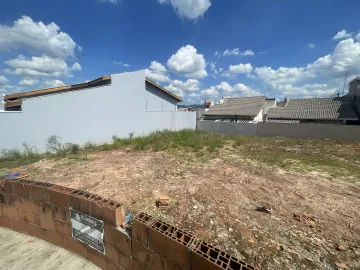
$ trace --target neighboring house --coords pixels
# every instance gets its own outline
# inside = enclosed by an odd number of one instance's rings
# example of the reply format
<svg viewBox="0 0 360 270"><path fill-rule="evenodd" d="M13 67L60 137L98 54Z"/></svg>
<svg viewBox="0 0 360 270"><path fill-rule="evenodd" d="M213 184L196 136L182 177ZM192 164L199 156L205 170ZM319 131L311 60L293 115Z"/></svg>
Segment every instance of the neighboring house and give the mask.
<svg viewBox="0 0 360 270"><path fill-rule="evenodd" d="M359 119L352 108L350 103L344 101L340 98L319 98L297 99L289 99L285 100L286 103L284 107L271 108L267 114L267 122L288 123L310 123L333 124L345 124L349 121L355 121Z"/></svg>
<svg viewBox="0 0 360 270"><path fill-rule="evenodd" d="M352 106L355 111L360 118L360 77L357 77L349 83L349 93L345 96L342 98L345 100L352 103Z"/></svg>
<svg viewBox="0 0 360 270"><path fill-rule="evenodd" d="M204 120L213 120L217 122L236 122L240 123L263 122L263 115L266 114L269 109L276 106L276 99L268 99L264 96L259 96L257 97L224 97L220 102L220 104L216 104L206 112L204 114Z"/></svg>
<svg viewBox="0 0 360 270"><path fill-rule="evenodd" d="M164 129L177 130L186 128L191 129L196 129L196 112L185 113L177 112L177 106L182 99L161 86L146 78L144 71L139 71L100 77L95 80L79 84L5 95L5 107L6 111L0 112L0 123L1 129L10 131L0 133L0 149L20 147L24 141L37 147L42 151L48 137L54 134L62 137L63 142L84 143L91 141L102 143L110 141L112 136L127 137L132 133L136 136L149 134L150 132Z"/></svg>

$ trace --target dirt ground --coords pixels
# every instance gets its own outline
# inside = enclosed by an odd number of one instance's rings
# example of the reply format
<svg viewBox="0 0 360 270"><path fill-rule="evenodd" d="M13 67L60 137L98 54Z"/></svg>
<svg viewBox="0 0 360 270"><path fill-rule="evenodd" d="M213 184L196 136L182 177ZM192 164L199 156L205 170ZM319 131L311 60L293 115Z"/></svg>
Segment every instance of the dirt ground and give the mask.
<svg viewBox="0 0 360 270"><path fill-rule="evenodd" d="M288 171L243 158L240 151L223 151L215 158L203 161L165 152L126 152L115 150L90 155L84 160L62 159L58 160L46 159L18 169L30 172L30 179L54 183L95 193L117 200L125 204L127 212L146 212L184 229L207 241L219 246L233 255L257 266L262 269L337 269L341 268L360 269L360 181L351 182L327 177L316 171L310 171L303 173ZM169 196L171 200L171 207L165 210L158 209L155 205L154 197L160 194ZM256 210L259 206L268 209L270 213Z"/></svg>
<svg viewBox="0 0 360 270"><path fill-rule="evenodd" d="M37 238L0 227L0 248L1 252L0 261L0 269L23 270L23 269L34 270L57 270L61 269L72 270L82 270L80 269L95 270L100 268L85 259L59 247Z"/></svg>

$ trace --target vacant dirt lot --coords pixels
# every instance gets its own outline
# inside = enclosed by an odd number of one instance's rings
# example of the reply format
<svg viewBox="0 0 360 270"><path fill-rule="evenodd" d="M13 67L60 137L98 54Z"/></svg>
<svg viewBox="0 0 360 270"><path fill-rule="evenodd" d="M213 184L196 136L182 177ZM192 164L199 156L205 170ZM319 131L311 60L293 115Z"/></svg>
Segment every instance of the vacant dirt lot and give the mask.
<svg viewBox="0 0 360 270"><path fill-rule="evenodd" d="M115 150L88 155L86 159L43 159L36 163L19 168L30 173L29 178L81 189L115 199L125 204L127 212L135 212L144 211L185 229L202 238L217 245L236 256L258 266L262 269L337 269L345 266L349 269L360 269L360 183L354 175L349 175L341 179L321 170L317 170L310 164L301 166L301 170L293 170L261 161L244 155L241 147L223 147L218 154L205 160L187 153L151 152L153 151L131 152ZM158 194L168 195L171 199L170 209L162 210L156 208L154 198ZM302 151L295 147L282 150L286 155L291 152ZM259 206L269 209L271 213L256 210Z"/></svg>

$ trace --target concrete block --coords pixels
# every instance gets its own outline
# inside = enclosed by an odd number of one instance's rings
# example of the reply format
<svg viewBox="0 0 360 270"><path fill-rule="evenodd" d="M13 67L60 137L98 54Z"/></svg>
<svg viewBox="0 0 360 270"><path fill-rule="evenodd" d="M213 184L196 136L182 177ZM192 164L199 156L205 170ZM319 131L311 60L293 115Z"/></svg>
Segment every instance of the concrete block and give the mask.
<svg viewBox="0 0 360 270"><path fill-rule="evenodd" d="M111 226L107 225L105 225L104 232L104 241L112 245L120 251L125 254L129 256L131 256L132 252L131 246L132 242L130 237L123 231L117 229Z"/></svg>

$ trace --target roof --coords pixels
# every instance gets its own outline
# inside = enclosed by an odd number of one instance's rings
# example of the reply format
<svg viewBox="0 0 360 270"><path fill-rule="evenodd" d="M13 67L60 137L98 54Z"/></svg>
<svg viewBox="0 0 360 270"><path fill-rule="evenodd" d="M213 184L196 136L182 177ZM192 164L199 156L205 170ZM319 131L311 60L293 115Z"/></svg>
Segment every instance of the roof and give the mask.
<svg viewBox="0 0 360 270"><path fill-rule="evenodd" d="M12 101L41 96L71 91L84 89L93 87L98 86L109 84L111 83L111 75L107 76L103 76L98 78L91 81L65 86L50 88L31 91L5 95L5 101ZM152 81L145 77L145 82L153 85L162 91L163 91L178 100L183 101L184 100Z"/></svg>
<svg viewBox="0 0 360 270"><path fill-rule="evenodd" d="M307 99L291 99L286 103L285 107L270 108L267 114L267 119L279 119L298 120L302 119L319 120L358 120L357 116L353 109L351 108L350 104L343 101L339 98L311 98Z"/></svg>
<svg viewBox="0 0 360 270"><path fill-rule="evenodd" d="M267 119L266 123L267 122L274 123L300 123L300 120L289 120L273 119Z"/></svg>
<svg viewBox="0 0 360 270"><path fill-rule="evenodd" d="M360 79L360 77L356 77L356 78L349 82L349 84L354 83L352 82L359 81Z"/></svg>
<svg viewBox="0 0 360 270"><path fill-rule="evenodd" d="M260 96L256 97L248 97L228 98L224 98L224 104L217 104L213 107L208 110L204 115L225 115L230 116L230 115L246 117L253 117L258 115L264 106L266 97L264 96Z"/></svg>
<svg viewBox="0 0 360 270"><path fill-rule="evenodd" d="M154 82L147 78L145 78L145 80L146 82L151 84L161 90L168 94L176 99L181 102L183 101L183 99L174 94L161 86L158 84Z"/></svg>

